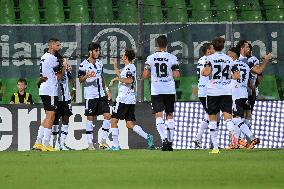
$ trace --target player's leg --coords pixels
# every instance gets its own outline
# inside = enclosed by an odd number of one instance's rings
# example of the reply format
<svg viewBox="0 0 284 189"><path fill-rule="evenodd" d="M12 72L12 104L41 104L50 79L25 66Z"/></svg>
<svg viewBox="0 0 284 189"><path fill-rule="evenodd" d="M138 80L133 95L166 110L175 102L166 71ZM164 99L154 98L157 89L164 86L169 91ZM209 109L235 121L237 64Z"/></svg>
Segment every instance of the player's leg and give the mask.
<svg viewBox="0 0 284 189"><path fill-rule="evenodd" d="M65 101L64 104L64 110L63 108L64 112L62 117L62 124L60 136L60 149L63 150L68 150L68 148L66 148L65 143L66 138L68 134L69 124L69 117L74 114L72 112L71 100L68 101Z"/></svg>
<svg viewBox="0 0 284 189"><path fill-rule="evenodd" d="M55 115L55 117L52 128L53 142L53 147L58 150L60 150L60 147L58 142L59 136L59 120L60 118L57 112Z"/></svg>
<svg viewBox="0 0 284 189"><path fill-rule="evenodd" d="M57 96L47 96L47 100L46 102L47 104L45 110L46 110L45 115L46 113L46 117L42 123L43 127L44 125L44 129L43 146L42 151L55 151L55 149L51 146L50 145L50 140L52 132L52 126L54 121L57 108L58 98Z"/></svg>
<svg viewBox="0 0 284 189"><path fill-rule="evenodd" d="M109 147L109 146L106 141L109 134L110 127L111 123L111 119L110 108L109 103L107 97L103 97L101 98L100 99L100 106L101 114L103 114L104 118L104 120L101 129L101 136L100 143L99 147L102 149L108 149Z"/></svg>
<svg viewBox="0 0 284 189"><path fill-rule="evenodd" d="M173 143L174 136L175 124L173 114L174 110L175 96L174 94L166 94L162 96L164 97L163 98L165 107L166 119L166 123L168 135L167 137L169 142L168 143L167 145L168 151L173 151L172 145Z"/></svg>
<svg viewBox="0 0 284 189"><path fill-rule="evenodd" d="M110 150L120 150L119 142L118 138L119 136L119 132L118 125L117 125L119 120L124 120L126 116L127 111L126 104L118 102L116 102L116 104L113 110L113 114L111 116L111 128L110 130L112 134L112 148L111 146Z"/></svg>
<svg viewBox="0 0 284 189"><path fill-rule="evenodd" d="M126 127L129 129L131 129L137 134L143 138L147 141L148 147L150 149L154 149L153 138L153 136L152 135L145 132L142 128L142 127L136 124L135 123L136 119L135 118L135 104L128 104L128 110L127 114L125 118L126 122Z"/></svg>
<svg viewBox="0 0 284 189"><path fill-rule="evenodd" d="M202 136L204 132L208 127L209 122L208 117L206 103L206 97L201 97L199 98L202 105L206 113L205 112L204 118L201 123L199 128L198 129L197 135L195 137L193 141L195 145L195 146L200 148L202 147L201 144Z"/></svg>
<svg viewBox="0 0 284 189"><path fill-rule="evenodd" d="M155 114L156 123L156 127L161 139L163 146L162 145L162 150L166 150L167 146L166 145L168 141L165 127L165 123L163 117L163 112L165 108L163 103L163 99L161 95L151 95L151 99L152 109L153 114Z"/></svg>
<svg viewBox="0 0 284 189"><path fill-rule="evenodd" d="M96 107L97 103L95 99L89 99L85 100L85 116L87 117L86 126L86 132L88 145L88 149L91 150L95 150L95 148L93 142L93 132L94 124L93 126L94 117L96 109Z"/></svg>
<svg viewBox="0 0 284 189"><path fill-rule="evenodd" d="M219 153L219 146L217 140L218 131L217 128L217 113L221 112L220 111L219 102L220 101L219 98L221 97L217 96L207 96L207 103L209 122L208 127L210 130L211 141L213 145L213 150L209 153Z"/></svg>
<svg viewBox="0 0 284 189"><path fill-rule="evenodd" d="M231 132L233 136L236 140L237 141L239 137L240 131L239 127L237 125L236 126L232 120L232 111L233 103L232 96L230 95L224 95L223 97L222 95L221 105L221 110L223 113L224 119L226 123L226 127L228 128L229 132ZM238 149L239 147L237 142L235 142L235 144L230 145L228 149Z"/></svg>

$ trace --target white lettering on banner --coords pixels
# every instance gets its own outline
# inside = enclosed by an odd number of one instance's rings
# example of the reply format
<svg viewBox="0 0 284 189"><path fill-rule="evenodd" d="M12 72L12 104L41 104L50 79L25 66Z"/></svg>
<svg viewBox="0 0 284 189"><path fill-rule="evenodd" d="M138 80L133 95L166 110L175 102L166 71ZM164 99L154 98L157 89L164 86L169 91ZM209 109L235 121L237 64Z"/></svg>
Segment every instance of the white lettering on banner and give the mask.
<svg viewBox="0 0 284 189"><path fill-rule="evenodd" d="M76 139L74 134L76 130L85 130L86 116L83 115L84 110L84 106L73 106L72 109L73 114L70 118L69 121L69 125L68 134L65 142L67 147L72 148L70 149L80 150L85 149L88 147L87 138L85 133L82 133L82 137L80 139ZM74 122L74 119L76 115L80 115L82 119L82 122Z"/></svg>
<svg viewBox="0 0 284 189"><path fill-rule="evenodd" d="M3 34L0 38L1 39L0 43L1 53L0 57L2 57L1 62L1 66L8 66L12 65L19 66L23 65L28 66L32 66L34 61L31 60L32 52L36 52L36 57L39 58L43 55L45 47L47 49L47 43L30 43L19 41L17 43L9 42L10 38L8 34ZM102 60L105 65L109 62L111 57L117 57L122 56L124 48L130 43L132 48L136 51L136 44L134 38L126 30L119 28L107 28L98 32L98 33L93 39L93 41L100 41L103 56ZM272 62L277 64L277 32L272 31L271 34L271 38L276 40L271 41L271 46L267 42L265 45L266 40L259 40L251 41L253 46L257 46L259 50L259 53L253 53L262 56L266 53L266 49L271 49L274 60ZM174 41L170 44L173 47L180 43L181 49L178 51L174 51L173 54L183 53L183 58L187 58L187 55L192 56L188 51L188 47L193 45L193 57L197 60L200 56L200 48L205 41L198 42L196 41ZM63 48L62 52L64 56L69 57L73 54L77 47L77 42L61 42ZM155 40L160 34L150 34L150 55L155 51ZM234 32L234 44L235 46L241 36L241 32ZM73 58L68 62L72 65L77 65L77 60ZM105 69L105 73L109 74L113 74L113 70ZM226 41L225 43L228 47L231 43L231 41ZM181 63L187 64L189 62L185 60ZM16 51L12 56L9 51L13 52ZM39 65L39 60L37 60L37 65ZM21 49L20 52L16 50ZM125 37L121 37L122 34ZM9 59L12 57L12 61ZM65 50L63 49L68 48Z"/></svg>
<svg viewBox="0 0 284 189"><path fill-rule="evenodd" d="M94 37L92 41L95 42L99 41L100 42L102 58L101 59L104 64L106 64L110 61L111 63L110 58L115 57L120 61L118 57L122 56L127 43L126 43L125 39L127 42L131 44L131 48L135 50L136 50L136 44L134 39L131 34L130 34L126 31L120 28L108 28L102 30ZM114 72L115 71L104 68L104 72L108 74L114 74ZM118 35L122 35L125 37L118 37Z"/></svg>
<svg viewBox="0 0 284 189"><path fill-rule="evenodd" d="M12 114L8 109L4 107L0 107L0 132L3 131L11 131L12 133ZM13 135L5 135L7 134L3 135L2 136L0 139L0 151L6 150L7 149L11 146L12 142Z"/></svg>
<svg viewBox="0 0 284 189"><path fill-rule="evenodd" d="M30 111L27 109L18 109L18 147L18 151L23 151L30 150L31 147L30 146L30 124L32 121L37 121L38 110L39 109L35 108Z"/></svg>
<svg viewBox="0 0 284 189"><path fill-rule="evenodd" d="M20 51L14 53L12 57L13 59L12 61L15 66L27 65L33 65L32 61L31 60L31 45L29 43L25 42L20 42L22 43L18 43L14 44L14 49L24 49ZM25 59L26 58L28 59ZM23 60L20 60L21 59Z"/></svg>
<svg viewBox="0 0 284 189"><path fill-rule="evenodd" d="M182 54L182 57L186 59L182 59L181 62L181 63L186 64L188 64L188 59L187 61L188 55L188 48L187 44L181 41L175 41L177 42L172 42L171 45L173 47L179 46L182 48L178 50L175 50L171 53L175 55Z"/></svg>
<svg viewBox="0 0 284 189"><path fill-rule="evenodd" d="M0 46L2 50L1 55L2 53L2 66L9 66L9 43L0 43ZM2 35L1 37L1 41L6 42L9 40L9 36L7 35Z"/></svg>

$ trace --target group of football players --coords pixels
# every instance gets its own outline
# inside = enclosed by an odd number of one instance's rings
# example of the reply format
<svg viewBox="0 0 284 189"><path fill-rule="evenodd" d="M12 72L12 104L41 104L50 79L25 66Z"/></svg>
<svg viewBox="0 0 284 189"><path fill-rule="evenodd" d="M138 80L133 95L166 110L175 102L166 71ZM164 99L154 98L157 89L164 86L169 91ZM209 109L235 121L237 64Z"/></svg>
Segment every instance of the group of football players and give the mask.
<svg viewBox="0 0 284 189"><path fill-rule="evenodd" d="M213 150L209 153L220 153L217 138L221 112L223 115L226 126L230 133L230 144L227 149L238 149L243 147L252 149L261 141L255 137L251 130L251 115L257 95L257 88L261 79L263 71L272 57L270 53L264 56L264 60L262 64L259 64L259 60L254 56L252 54L252 47L247 40L243 40L239 41L236 46L229 49L226 54L221 51L224 49L225 38L217 37L210 43L205 43L202 47L202 51L204 56L199 59L197 67L198 81L198 95L206 113L204 118L193 141L197 147L202 147L201 141L203 132L209 128Z"/></svg>

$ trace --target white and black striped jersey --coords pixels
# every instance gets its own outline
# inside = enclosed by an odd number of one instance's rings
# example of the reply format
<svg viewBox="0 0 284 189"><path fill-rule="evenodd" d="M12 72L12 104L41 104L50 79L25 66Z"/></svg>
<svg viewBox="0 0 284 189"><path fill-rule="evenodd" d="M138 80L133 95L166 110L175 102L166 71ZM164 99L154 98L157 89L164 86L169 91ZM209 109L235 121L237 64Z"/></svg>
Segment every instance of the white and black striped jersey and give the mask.
<svg viewBox="0 0 284 189"><path fill-rule="evenodd" d="M244 98L248 98L248 91L247 86L248 88L248 82L250 73L250 69L245 58L244 61L243 61L239 59L234 62L234 63L238 68L238 69L240 72L240 79L236 80L232 80L232 85L231 83L232 89L232 97L234 100L237 99Z"/></svg>
<svg viewBox="0 0 284 189"><path fill-rule="evenodd" d="M93 64L88 61L89 60L85 60L80 64L79 68L78 77L85 75L88 72L93 72L95 73L95 77L91 77L86 79L84 82L84 98L87 99L91 99L103 97L105 96L105 93L103 87L103 81L102 77L103 69L103 65L102 61L97 59L95 63Z"/></svg>
<svg viewBox="0 0 284 189"><path fill-rule="evenodd" d="M173 70L177 70L179 69L179 65L176 56L171 54L167 52L157 52L147 57L147 59L145 63L145 68L151 71L151 95L166 94L176 94L175 83L173 76Z"/></svg>
<svg viewBox="0 0 284 189"><path fill-rule="evenodd" d="M197 67L198 83L198 97L206 97L207 95L207 87L206 87L209 81L209 77L203 76L201 73L202 69L203 69L206 62L206 58L208 57L205 56L201 57L198 61Z"/></svg>
<svg viewBox="0 0 284 189"><path fill-rule="evenodd" d="M71 95L70 95L68 82L69 82L67 67L67 64L66 67L65 74L64 74L62 79L60 81L59 79L58 92L58 100L61 101L67 101L71 100Z"/></svg>
<svg viewBox="0 0 284 189"><path fill-rule="evenodd" d="M231 71L235 71L236 67L235 67L232 59L228 56L222 52L215 52L215 53L207 57L207 61L206 64L210 64L212 69L212 71L209 77L209 82L207 86L207 96L217 96L228 95L232 95L231 87L230 82L231 84Z"/></svg>
<svg viewBox="0 0 284 189"><path fill-rule="evenodd" d="M251 69L256 65L259 65L260 63L258 59L254 56L252 56L248 58L248 64ZM257 78L257 74L250 72L250 79L251 79L253 84L255 85ZM252 93L251 90L249 90L249 95L253 94ZM256 88L256 89L258 93L258 88Z"/></svg>
<svg viewBox="0 0 284 189"><path fill-rule="evenodd" d="M47 79L45 82L41 83L39 90L39 95L58 96L58 82L56 74L61 69L60 66L58 59L54 55L47 52L41 57L40 66L40 76L42 77L46 77Z"/></svg>
<svg viewBox="0 0 284 189"><path fill-rule="evenodd" d="M118 87L118 95L116 99L117 102L120 102L126 104L136 104L136 69L135 65L131 63L131 64L126 65L121 71L120 76L120 78L132 78L133 80L134 81L130 84L126 84L122 82L119 82Z"/></svg>

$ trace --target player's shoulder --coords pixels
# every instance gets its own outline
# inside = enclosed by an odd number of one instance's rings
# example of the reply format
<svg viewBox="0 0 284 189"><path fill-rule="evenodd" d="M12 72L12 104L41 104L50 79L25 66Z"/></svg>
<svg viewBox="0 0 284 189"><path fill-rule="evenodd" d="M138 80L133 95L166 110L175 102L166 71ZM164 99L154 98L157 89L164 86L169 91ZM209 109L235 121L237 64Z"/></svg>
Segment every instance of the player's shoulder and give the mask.
<svg viewBox="0 0 284 189"><path fill-rule="evenodd" d="M89 64L89 63L86 59L84 60L80 63L79 68L83 68Z"/></svg>
<svg viewBox="0 0 284 189"><path fill-rule="evenodd" d="M205 64L205 63L207 59L207 57L205 56L203 56L198 59L198 64Z"/></svg>
<svg viewBox="0 0 284 189"><path fill-rule="evenodd" d="M259 60L254 56L252 56L248 58L248 62L251 62L255 64L259 64Z"/></svg>
<svg viewBox="0 0 284 189"><path fill-rule="evenodd" d="M43 59L50 61L57 60L57 58L52 54L47 52L40 58Z"/></svg>

